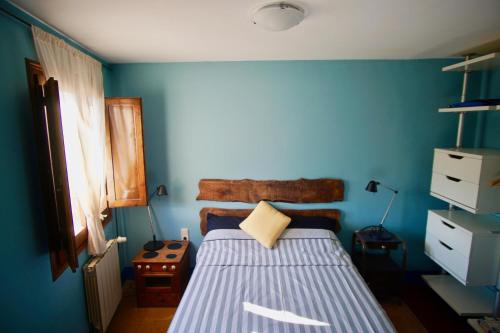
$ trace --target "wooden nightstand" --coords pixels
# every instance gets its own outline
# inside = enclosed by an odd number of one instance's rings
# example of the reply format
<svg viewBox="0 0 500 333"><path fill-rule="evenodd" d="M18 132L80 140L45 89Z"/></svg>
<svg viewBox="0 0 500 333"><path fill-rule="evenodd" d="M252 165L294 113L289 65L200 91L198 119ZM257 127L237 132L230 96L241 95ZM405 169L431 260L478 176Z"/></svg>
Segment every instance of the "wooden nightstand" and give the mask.
<svg viewBox="0 0 500 333"><path fill-rule="evenodd" d="M376 296L391 296L400 294L405 271L406 271L407 253L406 242L393 234L390 238L384 239L378 239L372 230L358 230L353 233L351 255L355 264L370 288ZM399 250L401 256L399 264L394 259L390 252Z"/></svg>
<svg viewBox="0 0 500 333"><path fill-rule="evenodd" d="M144 254L148 251L141 250L139 254L134 257L133 261L136 285L137 303L139 307L160 307L177 306L188 283L189 257L188 248L189 250L189 241L162 241L166 244L163 248L157 251L158 255L153 258L144 258Z"/></svg>

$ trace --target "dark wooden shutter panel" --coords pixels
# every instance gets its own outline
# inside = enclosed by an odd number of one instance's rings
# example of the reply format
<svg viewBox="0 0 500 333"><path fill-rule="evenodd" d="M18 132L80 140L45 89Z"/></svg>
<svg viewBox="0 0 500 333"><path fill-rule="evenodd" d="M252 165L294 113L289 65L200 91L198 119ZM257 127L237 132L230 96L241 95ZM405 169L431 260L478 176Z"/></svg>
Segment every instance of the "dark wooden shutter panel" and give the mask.
<svg viewBox="0 0 500 333"><path fill-rule="evenodd" d="M66 165L59 99L59 94L57 81L50 79L46 81L40 65L27 59L28 82L30 90L36 142L35 142L38 158L38 174L40 179L45 219L48 229L51 266L53 280L57 279L68 266L75 272L78 265L77 251L75 243L69 186Z"/></svg>
<svg viewBox="0 0 500 333"><path fill-rule="evenodd" d="M69 184L68 180L66 162L60 104L59 99L59 91L57 81L51 78L44 84L45 106L45 110L44 114L45 118L48 148L50 156L51 166L53 195L55 201L57 216L57 223L60 235L62 249L66 254L69 267L75 272L78 265L78 259L77 250L75 244L75 238L71 205Z"/></svg>

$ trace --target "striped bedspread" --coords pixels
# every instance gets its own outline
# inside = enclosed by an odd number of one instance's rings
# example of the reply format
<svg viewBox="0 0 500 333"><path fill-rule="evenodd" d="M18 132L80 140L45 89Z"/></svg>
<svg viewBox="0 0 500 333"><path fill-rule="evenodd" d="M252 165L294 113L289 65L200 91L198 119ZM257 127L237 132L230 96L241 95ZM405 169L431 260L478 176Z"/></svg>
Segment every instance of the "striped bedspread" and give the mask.
<svg viewBox="0 0 500 333"><path fill-rule="evenodd" d="M250 333L275 332L395 332L384 311L377 302L352 264L350 258L332 232L318 229L287 229L280 238L274 248L270 250L263 247L240 230L215 230L208 233L198 251L196 268L171 324L167 332L246 332Z"/></svg>

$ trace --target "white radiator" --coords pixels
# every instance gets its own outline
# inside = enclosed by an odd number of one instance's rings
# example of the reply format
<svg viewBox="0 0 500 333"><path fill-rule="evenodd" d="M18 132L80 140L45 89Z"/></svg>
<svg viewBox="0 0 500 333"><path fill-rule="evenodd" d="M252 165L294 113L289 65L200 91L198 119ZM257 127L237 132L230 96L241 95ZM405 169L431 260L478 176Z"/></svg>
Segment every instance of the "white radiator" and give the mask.
<svg viewBox="0 0 500 333"><path fill-rule="evenodd" d="M117 240L114 239L107 242L107 249L103 256L95 257L90 258L83 268L84 272L85 285L88 315L91 327L94 331L101 332L105 332L121 300L122 294Z"/></svg>

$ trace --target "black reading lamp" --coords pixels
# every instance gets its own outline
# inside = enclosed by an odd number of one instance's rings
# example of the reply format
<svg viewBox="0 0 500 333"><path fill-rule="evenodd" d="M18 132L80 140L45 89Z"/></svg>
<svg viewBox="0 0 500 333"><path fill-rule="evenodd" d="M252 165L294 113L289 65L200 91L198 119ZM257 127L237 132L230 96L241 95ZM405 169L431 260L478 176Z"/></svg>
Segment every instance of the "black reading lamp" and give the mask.
<svg viewBox="0 0 500 333"><path fill-rule="evenodd" d="M152 232L153 240L149 241L143 246L144 250L151 252L150 255L158 255L154 252L164 247L164 243L156 239L156 235L154 231L152 219L151 207L151 203L155 195L159 197L168 195L165 185L159 185L155 191L151 194L149 198L147 207L150 227Z"/></svg>
<svg viewBox="0 0 500 333"><path fill-rule="evenodd" d="M386 210L379 224L366 227L361 230L368 230L372 231L371 236L378 239L383 240L387 240L392 238L393 234L388 231L383 227L383 223L384 223L387 217L391 207L396 195L397 195L399 191L384 185L377 181L371 180L367 185L365 189L366 191L374 193L378 192L378 186L384 187L389 190L393 193Z"/></svg>

